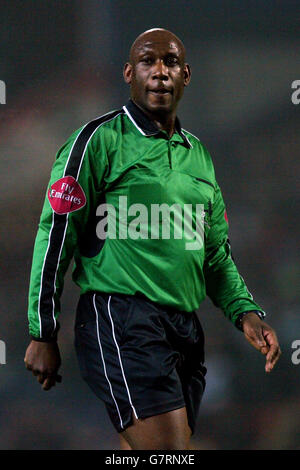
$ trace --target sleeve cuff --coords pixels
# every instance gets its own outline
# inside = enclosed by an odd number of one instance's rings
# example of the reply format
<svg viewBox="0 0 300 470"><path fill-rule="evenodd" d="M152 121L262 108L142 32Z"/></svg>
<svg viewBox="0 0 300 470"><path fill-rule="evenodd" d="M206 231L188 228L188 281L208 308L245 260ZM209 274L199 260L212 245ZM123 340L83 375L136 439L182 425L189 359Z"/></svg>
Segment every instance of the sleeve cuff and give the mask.
<svg viewBox="0 0 300 470"><path fill-rule="evenodd" d="M31 334L30 335L31 340L33 340L39 342L43 342L50 343L57 342L57 337L60 326L58 322L56 324L56 328L52 336L48 337L37 337Z"/></svg>
<svg viewBox="0 0 300 470"><path fill-rule="evenodd" d="M38 341L36 342L41 342L50 343L57 342L57 336L55 336L48 338L41 338L35 337L31 335L30 336L31 340Z"/></svg>

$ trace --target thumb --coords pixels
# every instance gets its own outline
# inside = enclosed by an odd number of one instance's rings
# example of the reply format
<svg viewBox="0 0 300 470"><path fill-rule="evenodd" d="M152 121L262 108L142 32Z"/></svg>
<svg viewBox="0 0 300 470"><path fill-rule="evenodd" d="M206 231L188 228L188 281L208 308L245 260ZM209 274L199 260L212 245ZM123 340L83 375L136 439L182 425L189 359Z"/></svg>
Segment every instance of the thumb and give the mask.
<svg viewBox="0 0 300 470"><path fill-rule="evenodd" d="M263 355L265 355L267 354L269 349L267 344L263 336L261 330L257 331L257 335L256 340L258 347L258 348Z"/></svg>
<svg viewBox="0 0 300 470"><path fill-rule="evenodd" d="M262 328L258 327L255 327L248 325L247 326L244 330L244 331L246 338L250 343L253 346L264 355L266 355L269 349L267 344L263 335Z"/></svg>
<svg viewBox="0 0 300 470"><path fill-rule="evenodd" d="M266 355L268 353L269 349L269 348L266 343L260 348L260 352L264 355Z"/></svg>

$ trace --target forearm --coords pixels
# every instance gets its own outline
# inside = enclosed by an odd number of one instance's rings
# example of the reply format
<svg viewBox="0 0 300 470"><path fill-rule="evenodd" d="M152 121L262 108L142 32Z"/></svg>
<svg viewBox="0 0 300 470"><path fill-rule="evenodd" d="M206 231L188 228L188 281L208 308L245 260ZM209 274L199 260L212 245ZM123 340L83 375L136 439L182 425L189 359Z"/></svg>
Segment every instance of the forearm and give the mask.
<svg viewBox="0 0 300 470"><path fill-rule="evenodd" d="M264 311L254 300L246 285L244 280L239 273L235 263L232 258L230 244L226 241L206 260L205 267L206 290L208 295L216 306L222 310L227 318L235 324L237 319L242 312L255 310Z"/></svg>
<svg viewBox="0 0 300 470"><path fill-rule="evenodd" d="M40 226L37 235L34 249L29 288L28 305L29 334L34 339L49 341L56 337L59 326L57 320L60 313L60 298L63 287L63 279L71 258L71 252L69 256L62 245L58 252L59 247L53 248L56 243L55 239L51 235L51 229L46 230ZM55 250L59 253L55 257Z"/></svg>

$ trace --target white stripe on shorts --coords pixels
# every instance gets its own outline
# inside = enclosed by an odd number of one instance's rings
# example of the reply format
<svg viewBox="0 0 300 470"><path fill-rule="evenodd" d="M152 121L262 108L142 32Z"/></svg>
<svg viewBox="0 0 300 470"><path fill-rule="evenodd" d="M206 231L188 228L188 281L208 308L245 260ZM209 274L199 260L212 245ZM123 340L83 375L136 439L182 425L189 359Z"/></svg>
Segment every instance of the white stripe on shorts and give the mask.
<svg viewBox="0 0 300 470"><path fill-rule="evenodd" d="M101 356L103 364L105 376L107 381L108 382L111 394L117 410L120 421L121 428L124 429L124 428L118 405L114 396L111 383L107 375L106 367L103 352L99 334L98 317L98 313L95 301L96 294L94 294L93 299L93 303L96 315L96 319L97 335Z"/></svg>
<svg viewBox="0 0 300 470"><path fill-rule="evenodd" d="M125 375L121 358L120 351L118 344L115 337L114 326L114 325L111 314L110 308L111 296L109 296L108 303L108 310L109 316L111 321L113 338L118 352L119 361L122 373L128 396L130 405L131 405L133 411L136 418L137 420L138 418L135 408L132 403L131 397L129 389Z"/></svg>

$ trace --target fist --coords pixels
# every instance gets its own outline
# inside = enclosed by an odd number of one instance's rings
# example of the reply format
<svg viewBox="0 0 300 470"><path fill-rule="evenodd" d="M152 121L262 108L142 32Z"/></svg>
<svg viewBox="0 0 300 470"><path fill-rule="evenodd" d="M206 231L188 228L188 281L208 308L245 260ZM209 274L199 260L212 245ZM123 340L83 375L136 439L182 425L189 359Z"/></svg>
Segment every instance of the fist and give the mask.
<svg viewBox="0 0 300 470"><path fill-rule="evenodd" d="M59 368L61 364L61 359L58 346L56 342L41 342L32 340L26 351L24 360L26 369L32 371L33 375L37 377L37 381L42 385L43 390L48 390L56 384L56 382L61 382L61 376L57 374Z"/></svg>

